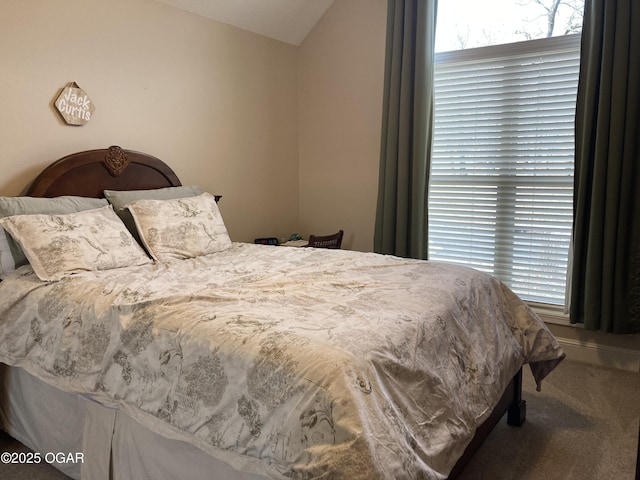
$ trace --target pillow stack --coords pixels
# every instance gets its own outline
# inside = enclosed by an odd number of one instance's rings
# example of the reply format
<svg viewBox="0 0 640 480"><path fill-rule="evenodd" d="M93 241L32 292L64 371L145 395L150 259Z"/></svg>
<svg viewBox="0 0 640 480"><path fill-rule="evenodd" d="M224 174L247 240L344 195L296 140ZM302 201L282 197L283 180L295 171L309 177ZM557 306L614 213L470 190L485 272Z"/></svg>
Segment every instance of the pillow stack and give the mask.
<svg viewBox="0 0 640 480"><path fill-rule="evenodd" d="M207 193L201 193L198 188L181 186L150 190L122 191L105 190L103 199L68 196L51 198L17 197L0 197L0 280L19 267L29 263L42 281L55 281L78 272L110 269L147 264L152 262L146 252L156 261L166 262L216 253L230 248L232 244L214 197Z"/></svg>

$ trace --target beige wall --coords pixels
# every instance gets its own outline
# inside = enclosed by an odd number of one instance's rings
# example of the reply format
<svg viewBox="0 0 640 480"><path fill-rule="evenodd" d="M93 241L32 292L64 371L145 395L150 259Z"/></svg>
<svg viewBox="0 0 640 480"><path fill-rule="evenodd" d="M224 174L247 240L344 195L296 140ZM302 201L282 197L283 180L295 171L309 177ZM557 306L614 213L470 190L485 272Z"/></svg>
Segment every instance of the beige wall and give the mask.
<svg viewBox="0 0 640 480"><path fill-rule="evenodd" d="M292 232L327 233L344 228L346 248L371 251L377 187L386 0L337 0L299 48L168 7L152 0L0 0L0 145L0 195L20 195L43 167L67 153L117 144L125 148L148 152L168 162L184 182L225 196L220 205L233 240L248 241L263 235L287 236ZM52 106L61 88L73 81L79 83L97 107L91 122L81 127L66 126Z"/></svg>
<svg viewBox="0 0 640 480"><path fill-rule="evenodd" d="M244 241L275 232L284 235L296 229L298 218L297 187L298 183L297 80L297 48L178 10L150 0L0 0L0 195L19 195L44 165L74 151L117 145L154 154L171 165L185 184L195 184L224 196L220 206L233 239ZM73 80L85 90L97 108L89 124L81 127L66 126L52 106L60 89Z"/></svg>
<svg viewBox="0 0 640 480"><path fill-rule="evenodd" d="M335 232L340 228L345 230L344 248L372 251L378 178L386 24L386 0L336 0L299 48L298 56L299 126L299 145L300 231L305 235L310 233L323 234Z"/></svg>

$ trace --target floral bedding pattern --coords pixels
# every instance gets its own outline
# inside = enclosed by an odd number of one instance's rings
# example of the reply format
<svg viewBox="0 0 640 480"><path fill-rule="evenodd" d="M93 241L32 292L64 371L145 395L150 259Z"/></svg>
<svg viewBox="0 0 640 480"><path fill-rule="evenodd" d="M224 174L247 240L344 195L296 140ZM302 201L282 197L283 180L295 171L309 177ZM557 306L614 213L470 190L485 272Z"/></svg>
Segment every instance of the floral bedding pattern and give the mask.
<svg viewBox="0 0 640 480"><path fill-rule="evenodd" d="M244 470L259 468L272 478L419 479L445 478L474 434L474 429L487 417L507 384L523 363L530 363L538 382L565 356L548 330L530 309L500 282L475 270L438 263L341 250L277 247L234 243L230 249L211 255L171 263L130 267L104 272L84 272L53 283L41 283L28 265L20 268L0 284L0 361L26 370L61 389L83 393L126 410L147 427L162 434L185 432L195 446Z"/></svg>

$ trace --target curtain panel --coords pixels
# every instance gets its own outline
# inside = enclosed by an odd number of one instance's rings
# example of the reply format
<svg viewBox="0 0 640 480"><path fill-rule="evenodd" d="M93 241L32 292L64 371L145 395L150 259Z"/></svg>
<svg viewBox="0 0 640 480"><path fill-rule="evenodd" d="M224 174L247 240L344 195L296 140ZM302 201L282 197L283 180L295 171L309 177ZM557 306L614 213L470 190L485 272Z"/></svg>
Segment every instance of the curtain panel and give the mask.
<svg viewBox="0 0 640 480"><path fill-rule="evenodd" d="M389 0L388 5L381 149L379 185L374 240L375 252L408 257L426 259L428 250L427 239L427 216L428 184L433 118L433 71L437 0Z"/></svg>
<svg viewBox="0 0 640 480"><path fill-rule="evenodd" d="M576 111L576 162L575 166L573 250L570 299L570 315L572 323L583 323L586 329L620 333L640 333L640 48L640 2L636 0L586 0L582 40L580 73Z"/></svg>

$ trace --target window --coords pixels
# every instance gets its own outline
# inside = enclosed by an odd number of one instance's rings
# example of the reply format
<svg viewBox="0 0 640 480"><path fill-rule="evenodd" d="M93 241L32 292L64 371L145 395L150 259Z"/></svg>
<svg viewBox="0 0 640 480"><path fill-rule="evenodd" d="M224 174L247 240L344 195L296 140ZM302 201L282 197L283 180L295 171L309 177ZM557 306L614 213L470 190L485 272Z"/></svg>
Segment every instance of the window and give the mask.
<svg viewBox="0 0 640 480"><path fill-rule="evenodd" d="M568 255L573 212L574 118L579 64L580 34L576 34L436 54L435 74L435 122L429 196L429 258L471 266L496 275L524 299L547 304L564 305Z"/></svg>

